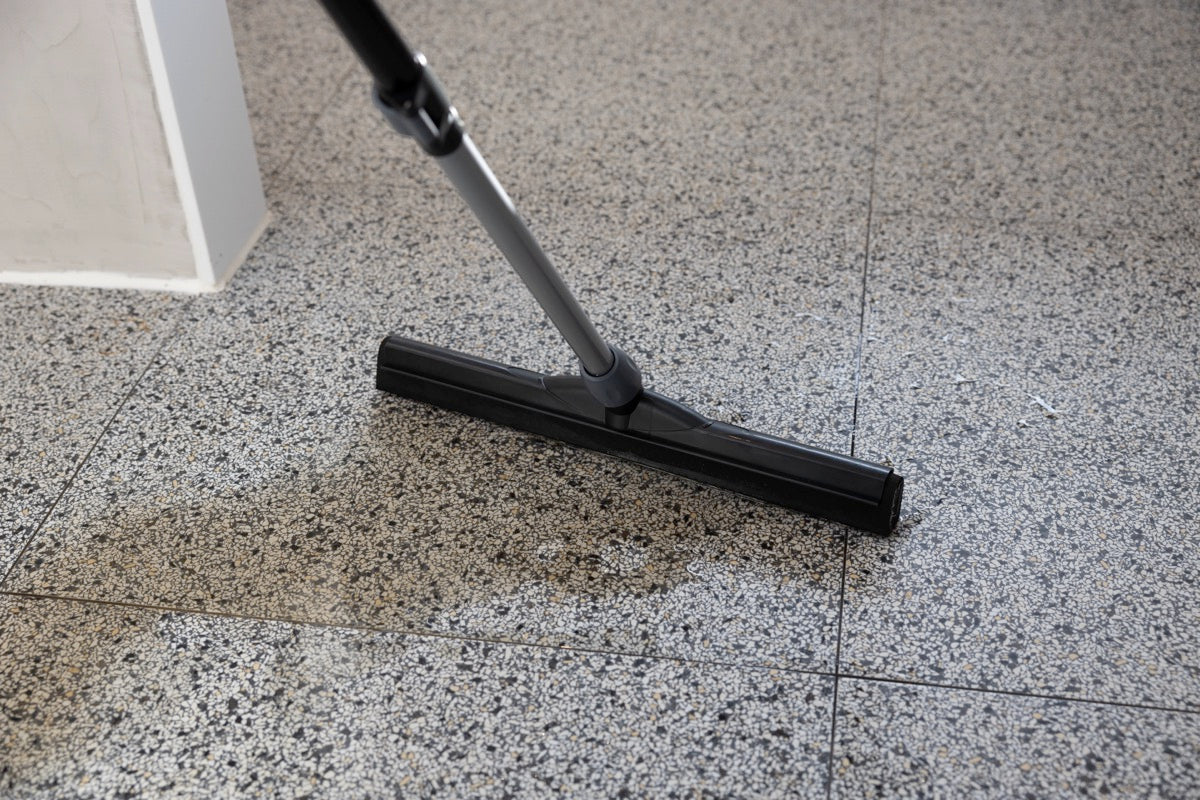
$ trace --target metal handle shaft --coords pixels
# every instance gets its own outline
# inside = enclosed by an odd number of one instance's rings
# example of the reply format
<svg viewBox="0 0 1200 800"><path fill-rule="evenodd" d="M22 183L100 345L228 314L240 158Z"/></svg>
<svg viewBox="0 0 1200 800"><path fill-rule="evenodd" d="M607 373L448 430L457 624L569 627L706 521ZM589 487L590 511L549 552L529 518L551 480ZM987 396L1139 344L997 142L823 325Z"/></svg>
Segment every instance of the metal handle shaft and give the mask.
<svg viewBox="0 0 1200 800"><path fill-rule="evenodd" d="M606 374L614 364L613 354L517 212L513 203L490 169L469 137L464 135L460 146L451 153L437 158L437 162L553 323L576 354L587 372L596 376Z"/></svg>
<svg viewBox="0 0 1200 800"><path fill-rule="evenodd" d="M464 131L459 117L423 58L408 47L374 0L319 0L374 77L376 104L399 133L414 137L426 152L433 156L579 359L585 372L613 385L597 389L604 397L632 399L641 389L640 374L626 356L624 369L616 369L617 359L516 211L515 206Z"/></svg>

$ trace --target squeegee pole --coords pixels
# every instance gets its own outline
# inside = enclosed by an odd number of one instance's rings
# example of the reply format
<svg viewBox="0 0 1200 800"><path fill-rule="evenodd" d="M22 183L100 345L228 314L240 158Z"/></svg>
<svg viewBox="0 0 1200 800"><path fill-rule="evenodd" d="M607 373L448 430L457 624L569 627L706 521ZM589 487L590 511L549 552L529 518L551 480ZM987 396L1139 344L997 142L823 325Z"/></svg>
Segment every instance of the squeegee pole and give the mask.
<svg viewBox="0 0 1200 800"><path fill-rule="evenodd" d="M613 364L614 355L518 214L513 203L492 172L469 137L464 135L460 144L454 151L435 160L480 221L498 247L577 356L586 371L595 377L607 373Z"/></svg>
<svg viewBox="0 0 1200 800"><path fill-rule="evenodd" d="M516 211L515 206L464 131L461 121L421 54L409 49L373 0L320 0L375 78L374 100L390 124L400 133L413 138L439 165L582 362L579 376L547 376L396 336L385 338L377 360L376 384L379 389L620 457L875 532L888 533L898 524L904 481L892 469L708 419L676 401L643 389L641 373L628 355L604 342Z"/></svg>
<svg viewBox="0 0 1200 800"><path fill-rule="evenodd" d="M421 67L416 54L404 41L387 16L374 0L318 0L384 93L416 83L420 79Z"/></svg>
<svg viewBox="0 0 1200 800"><path fill-rule="evenodd" d="M465 132L457 114L422 55L412 50L373 0L319 0L375 79L375 102L396 131L414 138L428 154L432 155L576 355L587 374L600 377L612 371L616 360L613 349L605 342L517 212L515 206Z"/></svg>

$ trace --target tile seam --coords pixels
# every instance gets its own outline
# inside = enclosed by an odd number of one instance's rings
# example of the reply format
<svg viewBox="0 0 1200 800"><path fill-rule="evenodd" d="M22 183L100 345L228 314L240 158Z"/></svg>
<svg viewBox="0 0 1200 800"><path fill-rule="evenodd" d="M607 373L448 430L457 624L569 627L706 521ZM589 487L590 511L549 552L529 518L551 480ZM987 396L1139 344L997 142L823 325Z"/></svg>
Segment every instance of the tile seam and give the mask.
<svg viewBox="0 0 1200 800"><path fill-rule="evenodd" d="M6 589L0 589L0 597L108 607L268 624L279 624L369 634L387 634L410 638L425 638L565 652L647 659L710 667L761 672L775 672L868 683L895 685L943 691L969 692L973 694L1022 698L1086 705L1136 709L1175 714L1200 715L1200 707L1194 708L1061 695L954 684L949 684L793 667L760 665L596 648L514 641L507 639L349 623L333 623L284 617L273 617L172 606L158 605Z"/></svg>
<svg viewBox="0 0 1200 800"><path fill-rule="evenodd" d="M84 467L89 461L100 443L108 434L113 424L124 409L129 400L158 360L166 346L173 338L187 312L196 300L194 296L183 301L169 315L168 330L150 355L141 369L135 372L136 376L122 395L100 431L83 454L75 463L70 475L33 530L25 540L20 550L0 580L0 591L7 591L3 588L13 576L32 543L42 531L45 525L57 509Z"/></svg>
<svg viewBox="0 0 1200 800"><path fill-rule="evenodd" d="M977 226L1006 227L1025 227L1033 230L1066 234L1080 234L1098 238L1113 234L1125 234L1159 238L1168 242L1200 242L1200 225L1193 230L1180 227L1164 230L1130 225L1111 225L1074 221L1059 221L1012 217L989 217L980 215L948 212L907 207L875 209L874 214L880 221L902 219L909 219L930 222L955 223L966 223Z"/></svg>
<svg viewBox="0 0 1200 800"><path fill-rule="evenodd" d="M325 114L334 98L340 95L343 88L357 68L358 64L350 64L335 83L334 87L317 109L306 116L303 132L297 139L295 144L288 152L287 156L281 164L264 177L267 192L273 192L277 188L277 180L289 168L297 153L307 142L320 118Z"/></svg>
<svg viewBox="0 0 1200 800"><path fill-rule="evenodd" d="M69 603L165 613L180 614L267 624L280 624L372 634L386 634L412 638L428 638L464 642L471 642L523 648L668 661L682 664L764 672L781 672L790 674L834 678L833 673L824 670L742 663L600 648L518 641L504 638L450 633L412 628L396 628L365 623L335 622L236 613L185 607L101 599L23 590L0 589L0 597Z"/></svg>
<svg viewBox="0 0 1200 800"><path fill-rule="evenodd" d="M859 322L854 357L854 384L850 444L850 455L855 456L858 434L858 418L861 386L867 303L868 276L871 254L871 239L875 193L875 183L882 101L883 69L887 39L887 18L889 7L887 0L880 0L878 42L874 94L873 124L868 173L868 192L861 272ZM837 748L837 726L844 619L849 552L849 534L844 532L842 543L842 567L838 599L837 628L835 643L833 686L825 791L827 800L833 797L834 765Z"/></svg>

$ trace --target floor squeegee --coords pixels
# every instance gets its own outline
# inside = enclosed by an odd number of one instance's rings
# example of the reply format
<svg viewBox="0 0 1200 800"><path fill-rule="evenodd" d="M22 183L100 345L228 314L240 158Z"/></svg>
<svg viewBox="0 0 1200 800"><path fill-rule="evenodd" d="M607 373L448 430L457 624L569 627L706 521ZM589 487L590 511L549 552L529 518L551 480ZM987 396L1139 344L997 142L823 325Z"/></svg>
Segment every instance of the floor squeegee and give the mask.
<svg viewBox="0 0 1200 800"><path fill-rule="evenodd" d="M643 387L640 369L622 350L604 341L516 211L514 205L464 130L463 123L422 55L410 49L374 0L319 0L374 78L374 102L394 130L413 139L436 161L581 362L580 375L544 375L394 335L386 337L379 349L376 384L381 390L626 459L871 532L886 533L894 529L900 512L903 478L889 468L706 418L683 404Z"/></svg>

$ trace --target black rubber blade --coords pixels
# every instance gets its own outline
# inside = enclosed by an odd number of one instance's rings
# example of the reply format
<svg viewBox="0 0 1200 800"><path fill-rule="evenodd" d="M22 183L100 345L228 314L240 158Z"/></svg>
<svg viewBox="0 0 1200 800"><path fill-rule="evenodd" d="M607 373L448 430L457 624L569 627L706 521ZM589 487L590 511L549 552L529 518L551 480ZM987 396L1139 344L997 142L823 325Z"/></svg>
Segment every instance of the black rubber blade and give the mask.
<svg viewBox="0 0 1200 800"><path fill-rule="evenodd" d="M377 387L388 392L630 460L875 533L889 533L898 521L904 479L889 468L705 418L680 403L648 390L618 414L594 400L579 376L548 376L392 335L384 340L378 355Z"/></svg>

